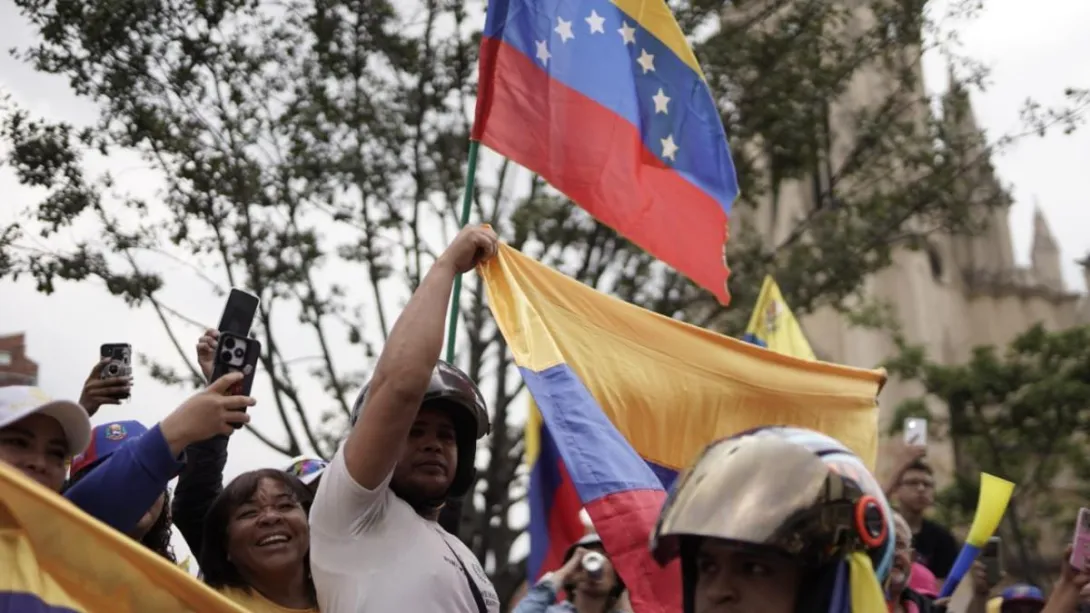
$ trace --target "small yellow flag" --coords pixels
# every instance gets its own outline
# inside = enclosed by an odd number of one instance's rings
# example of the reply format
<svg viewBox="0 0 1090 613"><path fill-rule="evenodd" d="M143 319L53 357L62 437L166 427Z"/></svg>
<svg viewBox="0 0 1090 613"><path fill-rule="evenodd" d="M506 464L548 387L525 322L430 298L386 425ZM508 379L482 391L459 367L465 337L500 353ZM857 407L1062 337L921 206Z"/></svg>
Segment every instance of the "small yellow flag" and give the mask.
<svg viewBox="0 0 1090 613"><path fill-rule="evenodd" d="M743 339L776 352L802 359L816 360L816 356L802 331L801 327L794 315L785 302L780 289L772 276L766 276L763 282L762 288Z"/></svg>

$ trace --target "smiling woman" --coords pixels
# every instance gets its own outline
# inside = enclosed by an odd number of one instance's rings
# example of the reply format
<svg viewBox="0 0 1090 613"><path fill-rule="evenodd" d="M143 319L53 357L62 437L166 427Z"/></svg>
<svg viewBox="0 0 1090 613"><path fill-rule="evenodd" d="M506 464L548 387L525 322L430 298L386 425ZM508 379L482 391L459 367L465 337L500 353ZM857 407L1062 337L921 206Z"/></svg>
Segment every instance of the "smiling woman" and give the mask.
<svg viewBox="0 0 1090 613"><path fill-rule="evenodd" d="M229 484L211 505L205 518L204 537L198 558L205 583L254 613L317 612L315 593L310 573L309 556L310 540L307 519L312 498L310 492L298 478L276 469L263 469L242 474Z"/></svg>

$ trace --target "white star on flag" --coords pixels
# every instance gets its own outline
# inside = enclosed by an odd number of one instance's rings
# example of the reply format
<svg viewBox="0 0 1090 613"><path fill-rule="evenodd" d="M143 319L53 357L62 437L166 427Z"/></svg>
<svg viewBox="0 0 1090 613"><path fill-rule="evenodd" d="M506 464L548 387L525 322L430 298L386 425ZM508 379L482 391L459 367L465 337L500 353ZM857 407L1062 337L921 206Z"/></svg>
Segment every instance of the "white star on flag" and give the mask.
<svg viewBox="0 0 1090 613"><path fill-rule="evenodd" d="M557 18L558 24L554 30L561 38L564 43L573 38L574 38L574 34L572 30L572 21L566 21L559 17Z"/></svg>
<svg viewBox="0 0 1090 613"><path fill-rule="evenodd" d="M668 114L667 105L671 99L666 96L662 88L659 88L658 92L652 97L655 107L656 114L660 113L664 114Z"/></svg>
<svg viewBox="0 0 1090 613"><path fill-rule="evenodd" d="M635 44L635 29L630 26L624 21L622 21L622 27L617 30L621 35L624 41L624 44Z"/></svg>
<svg viewBox="0 0 1090 613"><path fill-rule="evenodd" d="M596 11L593 9L591 15L585 19L590 28L590 33L604 33L604 18L598 15Z"/></svg>
<svg viewBox="0 0 1090 613"><path fill-rule="evenodd" d="M647 53L646 49L641 49L641 54L637 61L643 69L643 73L646 74L649 72L654 71L654 55Z"/></svg>
<svg viewBox="0 0 1090 613"><path fill-rule="evenodd" d="M673 161L676 159L676 154L679 148L675 143L671 135L669 135L665 138L660 140L663 148L663 152L662 154L663 158Z"/></svg>
<svg viewBox="0 0 1090 613"><path fill-rule="evenodd" d="M536 57L544 64L542 65L547 65L549 59L551 58L551 54L548 49L546 41L536 41Z"/></svg>

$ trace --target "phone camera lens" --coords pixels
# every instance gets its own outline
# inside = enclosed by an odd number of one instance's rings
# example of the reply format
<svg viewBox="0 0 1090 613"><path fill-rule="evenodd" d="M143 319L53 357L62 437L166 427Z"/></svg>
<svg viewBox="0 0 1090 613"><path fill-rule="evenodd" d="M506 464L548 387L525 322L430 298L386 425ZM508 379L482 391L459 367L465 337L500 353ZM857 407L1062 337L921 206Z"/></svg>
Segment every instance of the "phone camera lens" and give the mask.
<svg viewBox="0 0 1090 613"><path fill-rule="evenodd" d="M225 339L224 340L224 344L225 348L230 349L234 348L235 344L235 339L229 337Z"/></svg>
<svg viewBox="0 0 1090 613"><path fill-rule="evenodd" d="M234 356L237 358L242 358L244 354L243 348L239 347L234 349Z"/></svg>
<svg viewBox="0 0 1090 613"><path fill-rule="evenodd" d="M110 363L106 368L107 374L111 376L117 376L119 372L119 366L115 363Z"/></svg>
<svg viewBox="0 0 1090 613"><path fill-rule="evenodd" d="M231 351L224 351L221 355L221 361L228 363L231 361L232 355Z"/></svg>

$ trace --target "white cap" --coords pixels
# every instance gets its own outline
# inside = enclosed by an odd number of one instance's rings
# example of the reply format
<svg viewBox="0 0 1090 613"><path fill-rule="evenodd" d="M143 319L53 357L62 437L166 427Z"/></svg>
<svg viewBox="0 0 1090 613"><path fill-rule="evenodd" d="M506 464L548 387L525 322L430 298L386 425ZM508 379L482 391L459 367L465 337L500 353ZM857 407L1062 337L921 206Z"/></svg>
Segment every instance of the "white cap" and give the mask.
<svg viewBox="0 0 1090 613"><path fill-rule="evenodd" d="M91 428L90 419L85 409L75 402L53 399L38 387L22 386L0 387L0 428L4 428L30 415L38 413L54 418L59 422L69 445L69 451L73 456L82 452L88 447L91 439Z"/></svg>

